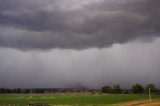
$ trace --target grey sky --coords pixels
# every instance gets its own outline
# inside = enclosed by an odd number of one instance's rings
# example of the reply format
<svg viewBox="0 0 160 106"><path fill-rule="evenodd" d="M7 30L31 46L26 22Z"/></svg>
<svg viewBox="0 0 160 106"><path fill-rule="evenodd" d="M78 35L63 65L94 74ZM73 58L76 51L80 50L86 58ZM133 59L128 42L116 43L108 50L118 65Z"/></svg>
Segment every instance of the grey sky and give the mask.
<svg viewBox="0 0 160 106"><path fill-rule="evenodd" d="M80 82L84 86L95 88L101 87L102 85L107 84L119 83L125 87L129 87L134 82L139 82L143 84L154 83L160 87L158 80L160 73L160 49L158 45L160 45L160 26L159 22L160 16L160 0L44 0L3 0L0 4L0 86L13 87L73 87Z"/></svg>

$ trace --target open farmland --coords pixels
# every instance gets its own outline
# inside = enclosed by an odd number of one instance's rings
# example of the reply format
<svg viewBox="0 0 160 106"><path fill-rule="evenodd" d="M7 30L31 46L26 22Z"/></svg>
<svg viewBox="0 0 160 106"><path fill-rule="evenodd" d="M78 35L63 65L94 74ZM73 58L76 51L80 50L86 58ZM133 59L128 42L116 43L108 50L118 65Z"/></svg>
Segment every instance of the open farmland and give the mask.
<svg viewBox="0 0 160 106"><path fill-rule="evenodd" d="M8 104L19 106L25 106L27 103L32 102L41 102L50 104L55 105L107 105L118 104L126 102L134 101L137 100L148 99L148 95L142 94L107 94L100 94L82 93L58 93L56 94L33 94L32 96L28 94L1 94L0 97L0 103L1 105ZM160 97L160 95L152 95L153 99L159 99Z"/></svg>

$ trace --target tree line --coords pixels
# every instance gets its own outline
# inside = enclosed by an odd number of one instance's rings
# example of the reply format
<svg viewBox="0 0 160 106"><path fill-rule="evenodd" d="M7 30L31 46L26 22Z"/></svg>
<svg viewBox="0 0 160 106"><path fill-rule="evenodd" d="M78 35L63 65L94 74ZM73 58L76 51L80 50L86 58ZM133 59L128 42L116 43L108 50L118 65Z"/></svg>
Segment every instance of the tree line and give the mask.
<svg viewBox="0 0 160 106"><path fill-rule="evenodd" d="M106 85L102 87L101 92L104 93L106 93L119 94L124 93L125 94L130 93L137 94L148 93L150 89L150 92L155 93L159 93L159 92L155 85L153 84L149 84L144 87L140 84L136 83L138 84L133 84L131 89L129 90L127 90L121 89L120 85L118 84L111 86Z"/></svg>
<svg viewBox="0 0 160 106"><path fill-rule="evenodd" d="M25 89L17 88L15 89L3 88L4 87L0 88L0 93L44 93L44 89Z"/></svg>
<svg viewBox="0 0 160 106"><path fill-rule="evenodd" d="M131 89L122 89L119 84L114 85L110 86L106 85L101 88L101 90L99 90L95 89L95 90L81 88L77 89L82 92L99 92L104 93L119 94L126 94L130 93L137 94L148 93L150 89L151 94L152 93L157 93L159 94L160 92L156 87L154 84L149 84L144 87L140 84L136 83L138 84L133 84ZM4 88L0 88L0 92L1 94L4 93L48 93L63 92L75 92L77 91L73 88L69 89L63 89L65 90L60 89L56 88L58 89L45 89L41 88L40 90L40 88L30 89L24 89L18 88L14 89Z"/></svg>

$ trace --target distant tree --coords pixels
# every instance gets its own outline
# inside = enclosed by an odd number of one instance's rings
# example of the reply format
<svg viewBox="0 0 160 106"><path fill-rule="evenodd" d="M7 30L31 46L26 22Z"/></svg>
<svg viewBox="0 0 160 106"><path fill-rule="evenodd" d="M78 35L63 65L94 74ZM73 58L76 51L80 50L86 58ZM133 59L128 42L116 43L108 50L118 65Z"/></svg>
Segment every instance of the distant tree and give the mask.
<svg viewBox="0 0 160 106"><path fill-rule="evenodd" d="M113 93L118 94L122 93L122 89L121 89L119 84L117 84L113 86Z"/></svg>
<svg viewBox="0 0 160 106"><path fill-rule="evenodd" d="M0 93L5 93L5 89L4 88L0 88Z"/></svg>
<svg viewBox="0 0 160 106"><path fill-rule="evenodd" d="M19 87L16 91L16 93L22 93L22 91Z"/></svg>
<svg viewBox="0 0 160 106"><path fill-rule="evenodd" d="M123 94L129 94L131 92L128 90L123 90Z"/></svg>
<svg viewBox="0 0 160 106"><path fill-rule="evenodd" d="M29 89L25 89L25 91L23 92L27 93L31 93L31 90Z"/></svg>
<svg viewBox="0 0 160 106"><path fill-rule="evenodd" d="M0 93L12 93L12 90L8 88L0 88Z"/></svg>
<svg viewBox="0 0 160 106"><path fill-rule="evenodd" d="M154 84L148 84L147 86L146 84L145 91L146 92L150 91L149 90L149 88L151 92L154 93L157 91L157 90Z"/></svg>
<svg viewBox="0 0 160 106"><path fill-rule="evenodd" d="M144 89L142 85L138 84L134 84L132 87L132 92L136 94L141 93L145 92L144 91Z"/></svg>
<svg viewBox="0 0 160 106"><path fill-rule="evenodd" d="M9 88L6 88L5 91L5 93L12 93L12 89L11 91Z"/></svg>
<svg viewBox="0 0 160 106"><path fill-rule="evenodd" d="M35 93L44 93L44 89L34 89Z"/></svg>
<svg viewBox="0 0 160 106"><path fill-rule="evenodd" d="M103 86L102 89L102 93L112 93L112 88L109 86Z"/></svg>
<svg viewBox="0 0 160 106"><path fill-rule="evenodd" d="M17 89L13 89L13 91L12 89L13 93L17 93Z"/></svg>

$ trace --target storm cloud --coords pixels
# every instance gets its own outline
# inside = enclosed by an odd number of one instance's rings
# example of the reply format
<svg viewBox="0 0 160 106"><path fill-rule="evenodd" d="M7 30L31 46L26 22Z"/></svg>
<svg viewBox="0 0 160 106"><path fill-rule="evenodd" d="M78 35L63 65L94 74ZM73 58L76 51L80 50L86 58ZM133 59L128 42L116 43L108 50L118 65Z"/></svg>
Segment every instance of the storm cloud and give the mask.
<svg viewBox="0 0 160 106"><path fill-rule="evenodd" d="M145 85L149 83L153 83L160 88L159 75L160 77L160 37L160 0L1 0L0 7L0 87L23 88L65 87L75 87L76 85L80 85L91 88L100 88L104 85L111 85L119 83L124 88L130 88L132 84L136 82Z"/></svg>
<svg viewBox="0 0 160 106"><path fill-rule="evenodd" d="M29 0L25 1L19 0L5 0L0 3L0 47L14 48L22 50L26 50L41 49L39 50L56 48L67 49L75 49L102 48L109 47L115 44L121 43L125 43L139 38L148 40L149 39L154 39L155 37L159 37L160 31L160 25L159 21L160 17L160 6L159 8L160 2L159 0L103 0L84 0L80 1L76 0L64 0L66 1L58 0Z"/></svg>

